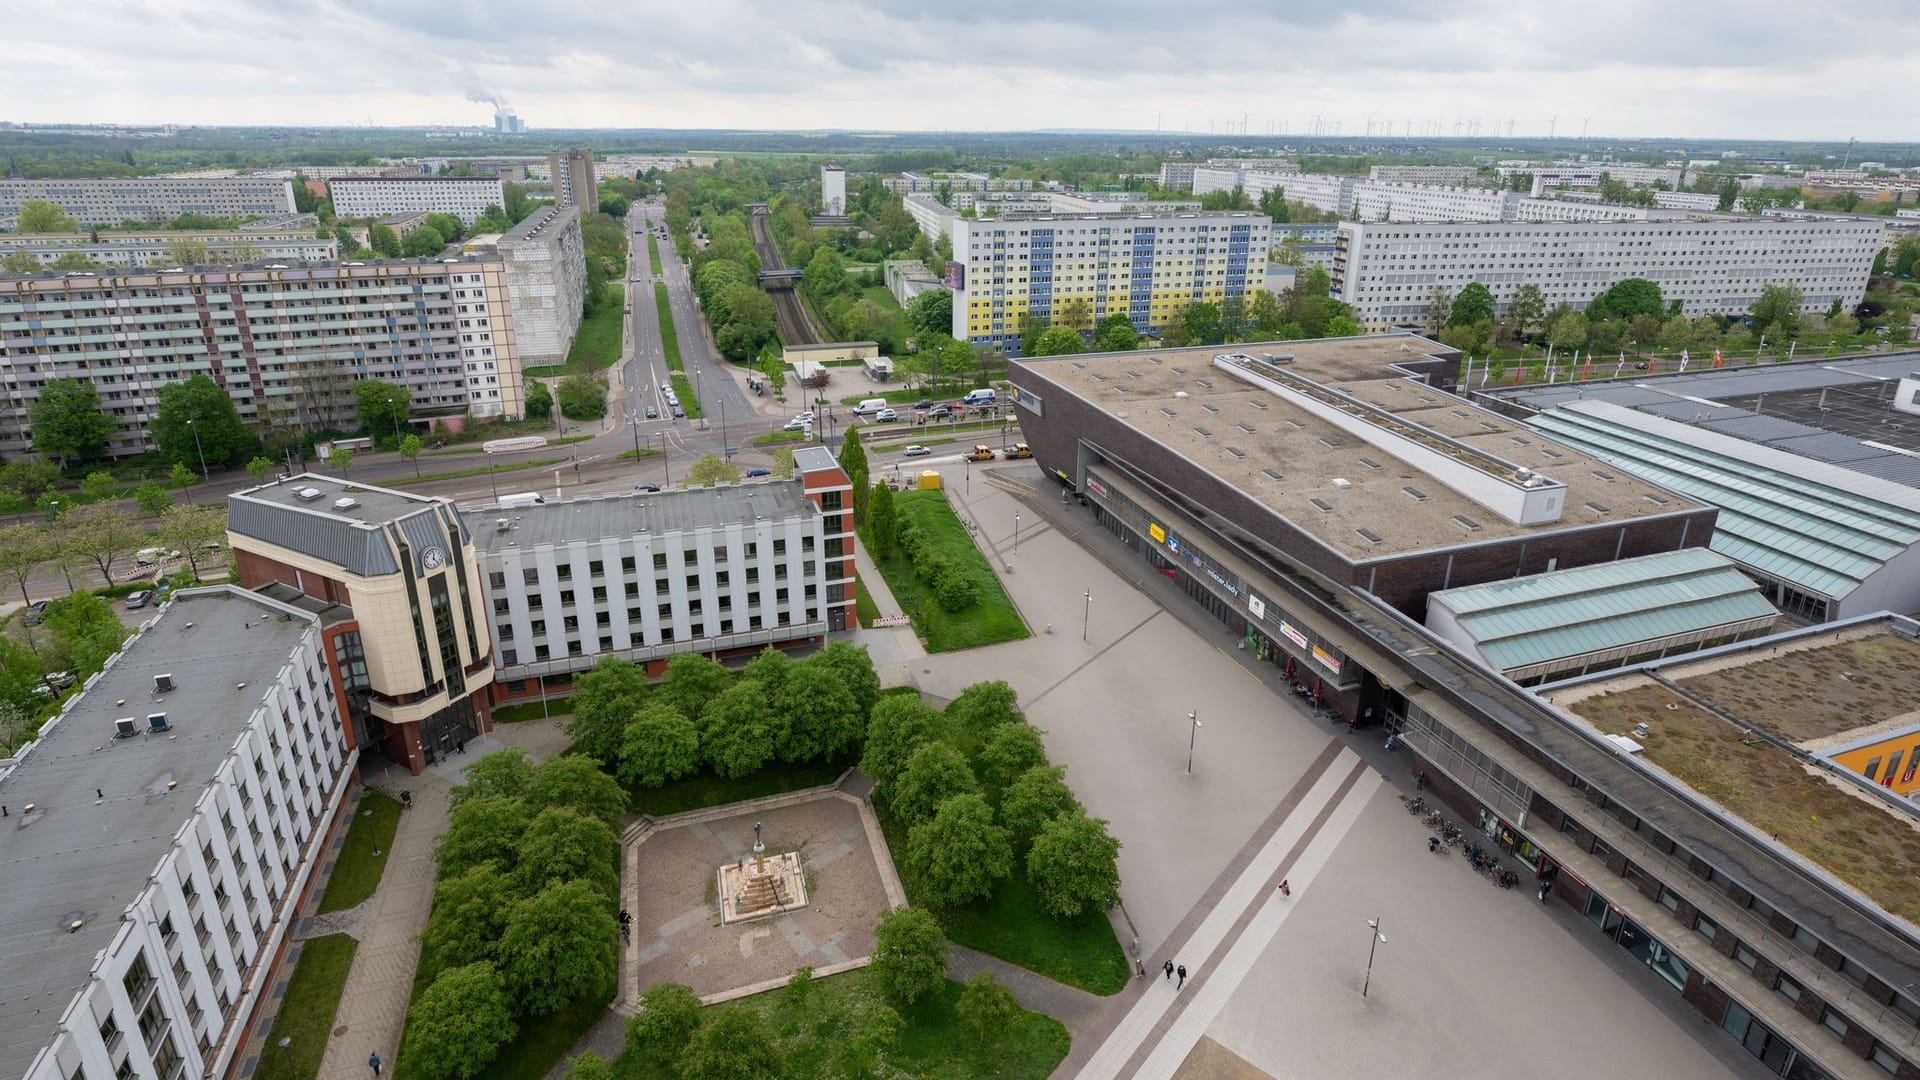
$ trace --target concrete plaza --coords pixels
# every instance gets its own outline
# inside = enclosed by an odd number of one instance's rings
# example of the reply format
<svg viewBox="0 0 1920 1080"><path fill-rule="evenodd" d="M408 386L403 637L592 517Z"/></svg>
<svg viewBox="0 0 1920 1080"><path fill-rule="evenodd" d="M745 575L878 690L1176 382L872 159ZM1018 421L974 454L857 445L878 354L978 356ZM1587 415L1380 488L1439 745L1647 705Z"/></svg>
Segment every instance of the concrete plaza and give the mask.
<svg viewBox="0 0 1920 1080"><path fill-rule="evenodd" d="M1036 635L1033 639L961 653L903 659L926 692L947 698L982 678L1008 679L1081 801L1121 839L1122 907L1114 917L1123 944L1135 937L1149 971L1169 958L1190 968L1185 988L1152 977L1111 998L1056 1075L1087 1077L1207 1077L1649 1075L1701 1077L1767 1075L1730 1040L1699 1019L1674 991L1564 906L1539 904L1525 879L1515 890L1498 890L1455 855L1428 854L1425 829L1404 813L1405 758L1385 750L1376 734L1318 721L1281 688L1280 672L1236 649L1236 636L1159 575L1028 468L1014 466L963 485L957 466L945 469L956 508L982 525L979 539ZM1362 998L1371 917L1387 935ZM1007 489L1041 484L1020 500Z"/></svg>

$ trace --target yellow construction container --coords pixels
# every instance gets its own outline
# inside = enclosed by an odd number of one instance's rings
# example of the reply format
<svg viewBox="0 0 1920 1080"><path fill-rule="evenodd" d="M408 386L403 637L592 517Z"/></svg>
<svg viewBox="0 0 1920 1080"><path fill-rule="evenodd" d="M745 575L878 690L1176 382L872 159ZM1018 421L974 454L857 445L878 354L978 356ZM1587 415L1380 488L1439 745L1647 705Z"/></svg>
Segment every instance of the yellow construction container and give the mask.
<svg viewBox="0 0 1920 1080"><path fill-rule="evenodd" d="M916 487L920 490L940 490L942 486L942 474L935 470L924 470L919 473Z"/></svg>

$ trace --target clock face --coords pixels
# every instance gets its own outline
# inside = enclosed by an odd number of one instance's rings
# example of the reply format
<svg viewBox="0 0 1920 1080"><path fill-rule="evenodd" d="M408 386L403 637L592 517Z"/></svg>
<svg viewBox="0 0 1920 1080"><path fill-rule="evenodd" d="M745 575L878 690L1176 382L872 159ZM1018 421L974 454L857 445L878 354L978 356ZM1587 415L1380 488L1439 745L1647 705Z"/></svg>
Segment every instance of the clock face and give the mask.
<svg viewBox="0 0 1920 1080"><path fill-rule="evenodd" d="M439 546L426 548L422 555L422 562L425 568L430 570L440 568L446 555Z"/></svg>

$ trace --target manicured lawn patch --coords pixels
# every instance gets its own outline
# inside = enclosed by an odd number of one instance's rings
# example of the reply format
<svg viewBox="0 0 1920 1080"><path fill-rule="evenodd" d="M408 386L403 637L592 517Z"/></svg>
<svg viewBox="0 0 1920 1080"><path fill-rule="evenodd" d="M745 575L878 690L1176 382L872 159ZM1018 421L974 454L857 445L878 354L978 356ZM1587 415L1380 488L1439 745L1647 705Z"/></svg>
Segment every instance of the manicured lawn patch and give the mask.
<svg viewBox="0 0 1920 1080"><path fill-rule="evenodd" d="M873 285L860 290L861 296L884 311L901 311L901 306L888 288L883 285Z"/></svg>
<svg viewBox="0 0 1920 1080"><path fill-rule="evenodd" d="M677 333L673 322L667 286L663 283L657 281L654 286L658 325L663 345L663 352L667 367L674 372L684 370L677 341Z"/></svg>
<svg viewBox="0 0 1920 1080"><path fill-rule="evenodd" d="M318 1074L338 1004L358 942L344 933L307 939L271 1029L269 1039L253 1075L258 1080L310 1080ZM279 1045L282 1038L291 1039L286 1047Z"/></svg>
<svg viewBox="0 0 1920 1080"><path fill-rule="evenodd" d="M496 707L491 715L496 722L510 723L541 719L548 716L563 718L570 716L571 710L568 697L564 695L549 695L544 705L538 700Z"/></svg>
<svg viewBox="0 0 1920 1080"><path fill-rule="evenodd" d="M322 913L349 909L368 899L376 889L389 856L401 809L400 802L378 792L369 790L364 793L343 845L319 908Z"/></svg>
<svg viewBox="0 0 1920 1080"><path fill-rule="evenodd" d="M614 995L610 988L608 993L581 998L551 1016L521 1021L519 1035L501 1050L500 1054L484 1071L489 1080L541 1080L605 1014Z"/></svg>
<svg viewBox="0 0 1920 1080"><path fill-rule="evenodd" d="M803 431L778 431L758 436L751 440L752 445L777 445L786 443L807 441L808 435Z"/></svg>
<svg viewBox="0 0 1920 1080"><path fill-rule="evenodd" d="M861 583L856 574L856 609L858 621L862 628L871 628L874 621L882 615L876 603L865 586Z"/></svg>
<svg viewBox="0 0 1920 1080"><path fill-rule="evenodd" d="M658 277L663 274L663 267L656 237L651 232L647 234L647 242L651 272Z"/></svg>
<svg viewBox="0 0 1920 1080"><path fill-rule="evenodd" d="M524 369L523 374L528 377L541 378L556 377L566 374L575 364L594 369L603 369L617 362L622 356L622 321L624 317L624 286L609 282L607 301L596 311L582 320L572 347L565 363L536 366Z"/></svg>
<svg viewBox="0 0 1920 1080"><path fill-rule="evenodd" d="M942 607L903 549L895 551L877 563L892 592L932 652L943 652L1026 638L1031 635L999 581L941 491L909 491L896 494L894 505L903 529L911 522L927 537L930 548L974 581L979 599L962 610L949 611Z"/></svg>
<svg viewBox="0 0 1920 1080"><path fill-rule="evenodd" d="M699 418L705 415L694 389L691 379L681 371L675 371L670 377L680 404L688 418Z"/></svg>
<svg viewBox="0 0 1920 1080"><path fill-rule="evenodd" d="M478 467L439 473L428 473L419 478L417 482L434 481L485 475L491 472L508 472L552 466L568 460L563 458L537 459L519 462L497 464L491 467Z"/></svg>
<svg viewBox="0 0 1920 1080"><path fill-rule="evenodd" d="M1024 864L1017 858L1012 874L996 883L991 898L963 908L933 908L918 897L911 876L902 876L911 902L933 910L950 940L1062 982L1102 995L1112 995L1125 987L1132 968L1104 912L1089 913L1076 920L1060 920L1044 912L1026 879ZM884 808L876 811L889 845L897 858L906 850L907 832Z"/></svg>
<svg viewBox="0 0 1920 1080"><path fill-rule="evenodd" d="M846 770L858 761L856 753L833 760L797 763L773 762L751 775L737 779L727 779L706 771L656 788L629 788L630 808L634 813L662 816L833 783Z"/></svg>

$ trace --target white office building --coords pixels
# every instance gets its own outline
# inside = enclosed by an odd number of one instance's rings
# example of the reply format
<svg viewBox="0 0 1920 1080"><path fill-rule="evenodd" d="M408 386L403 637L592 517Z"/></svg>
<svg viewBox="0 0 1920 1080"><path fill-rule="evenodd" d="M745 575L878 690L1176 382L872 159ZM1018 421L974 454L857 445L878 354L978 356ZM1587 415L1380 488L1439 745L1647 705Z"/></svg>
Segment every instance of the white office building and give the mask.
<svg viewBox="0 0 1920 1080"><path fill-rule="evenodd" d="M573 205L539 207L507 233L476 236L462 244L467 253L496 259L504 265L507 292L519 362L524 367L564 363L581 323L585 290L585 260L580 208Z"/></svg>
<svg viewBox="0 0 1920 1080"><path fill-rule="evenodd" d="M285 179L229 177L205 178L73 179L0 179L0 228L14 230L21 207L28 199L52 202L81 226L112 226L127 221L158 223L189 213L219 218L238 219L286 215L296 213L291 182Z"/></svg>
<svg viewBox="0 0 1920 1080"><path fill-rule="evenodd" d="M1594 223L1342 224L1332 276L1334 295L1353 306L1361 325L1374 329L1419 323L1436 285L1454 294L1475 280L1491 289L1499 313L1520 285L1539 286L1549 307L1565 302L1577 309L1622 279L1639 276L1653 281L1688 314L1744 314L1768 283L1791 282L1804 290L1804 312L1824 311L1836 300L1848 308L1862 300L1881 228L1873 222L1797 221L1719 219Z"/></svg>
<svg viewBox="0 0 1920 1080"><path fill-rule="evenodd" d="M327 183L336 215L343 218L378 218L400 213L419 212L452 214L469 226L490 206L504 206L504 182L497 176L360 176L334 178Z"/></svg>
<svg viewBox="0 0 1920 1080"><path fill-rule="evenodd" d="M822 213L831 216L840 216L846 213L846 175L843 166L830 164L823 166L821 172L822 194Z"/></svg>
<svg viewBox="0 0 1920 1080"><path fill-rule="evenodd" d="M179 592L32 742L0 765L0 942L5 942L6 991L0 995L0 1075L38 1080L225 1076L235 1065L273 984L283 945L346 797L357 752L346 743L333 674L322 658L321 626L315 615L229 586Z"/></svg>
<svg viewBox="0 0 1920 1080"><path fill-rule="evenodd" d="M324 238L316 237L317 225L311 215L295 215L280 222L254 223L232 230L135 231L52 234L0 234L0 258L14 251L30 251L41 263L50 265L65 255L77 255L101 266L135 268L175 265L182 247L204 247L208 263L257 262L326 262L338 258L338 242L330 230Z"/></svg>
<svg viewBox="0 0 1920 1080"><path fill-rule="evenodd" d="M1368 179L1379 183L1410 183L1457 187L1467 185L1478 176L1479 170L1473 166L1399 165L1376 165L1370 167Z"/></svg>

